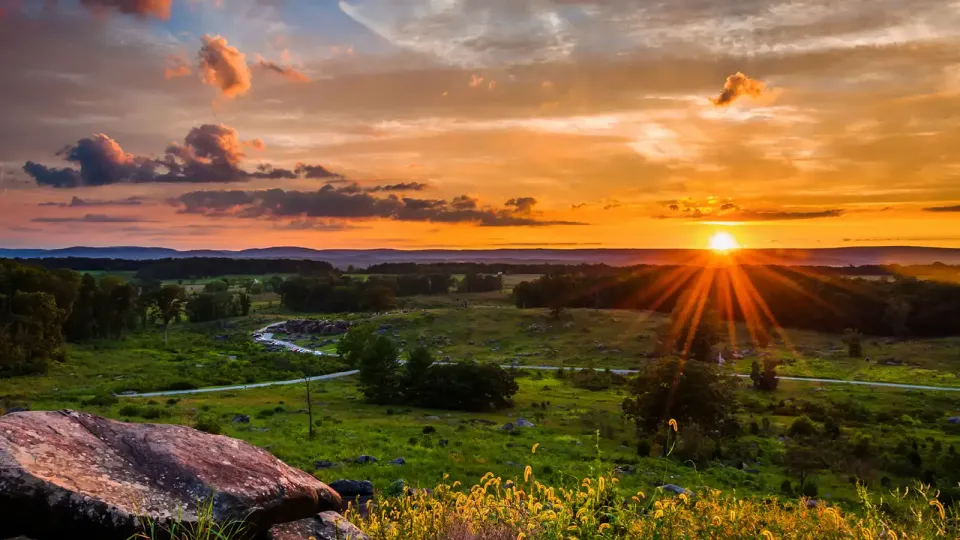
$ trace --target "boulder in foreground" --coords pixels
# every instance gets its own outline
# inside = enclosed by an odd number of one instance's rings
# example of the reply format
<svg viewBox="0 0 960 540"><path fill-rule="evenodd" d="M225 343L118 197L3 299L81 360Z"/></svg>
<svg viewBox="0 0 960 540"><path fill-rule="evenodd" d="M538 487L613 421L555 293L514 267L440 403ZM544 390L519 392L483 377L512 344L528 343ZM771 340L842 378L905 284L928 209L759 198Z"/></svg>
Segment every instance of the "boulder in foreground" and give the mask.
<svg viewBox="0 0 960 540"><path fill-rule="evenodd" d="M310 539L321 540L369 540L368 536L338 513L327 510L311 518L278 525L271 528L269 536L270 540L306 540Z"/></svg>
<svg viewBox="0 0 960 540"><path fill-rule="evenodd" d="M0 508L5 518L0 519L0 539L22 535L41 540L49 538L87 538L127 540L145 516L162 525L180 517L183 522L197 521L198 501L212 498L213 517L218 521L244 520L251 530L265 531L275 524L299 520L342 507L339 495L314 477L284 464L266 451L239 440L204 433L184 426L124 423L74 411L18 412L0 417Z"/></svg>

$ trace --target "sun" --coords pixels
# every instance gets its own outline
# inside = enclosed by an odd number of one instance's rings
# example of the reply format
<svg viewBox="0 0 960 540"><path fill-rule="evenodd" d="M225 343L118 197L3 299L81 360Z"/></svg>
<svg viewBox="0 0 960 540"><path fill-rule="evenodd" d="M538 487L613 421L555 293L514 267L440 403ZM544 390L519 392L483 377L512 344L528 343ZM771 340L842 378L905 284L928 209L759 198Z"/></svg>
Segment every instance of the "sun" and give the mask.
<svg viewBox="0 0 960 540"><path fill-rule="evenodd" d="M709 248L714 251L719 252L727 252L738 249L740 247L736 239L730 234L726 232L717 232L710 237L709 242Z"/></svg>

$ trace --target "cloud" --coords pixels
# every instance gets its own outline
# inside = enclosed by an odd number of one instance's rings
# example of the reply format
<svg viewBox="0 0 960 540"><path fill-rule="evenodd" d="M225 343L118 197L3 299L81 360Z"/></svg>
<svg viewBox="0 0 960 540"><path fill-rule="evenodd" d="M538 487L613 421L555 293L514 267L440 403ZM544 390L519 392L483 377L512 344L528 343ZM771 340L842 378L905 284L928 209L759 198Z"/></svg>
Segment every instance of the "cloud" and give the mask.
<svg viewBox="0 0 960 540"><path fill-rule="evenodd" d="M730 105L741 96L758 97L762 95L766 88L764 83L750 78L741 72L737 72L727 78L724 86L724 90L715 98L710 98L715 106L722 107Z"/></svg>
<svg viewBox="0 0 960 540"><path fill-rule="evenodd" d="M184 55L180 54L181 55L170 55L165 58L165 68L164 75L166 80L189 76L192 72Z"/></svg>
<svg viewBox="0 0 960 540"><path fill-rule="evenodd" d="M31 221L38 223L132 223L138 223L151 222L135 217L115 216L111 216L99 214L87 214L81 217L45 217L35 218Z"/></svg>
<svg viewBox="0 0 960 540"><path fill-rule="evenodd" d="M131 197L115 200L97 200L81 199L75 196L68 202L49 202L39 203L39 206L72 208L73 207L97 207L120 206L138 206L142 204L144 199L141 197Z"/></svg>
<svg viewBox="0 0 960 540"><path fill-rule="evenodd" d="M395 195L378 197L366 192L357 192L353 185L339 188L329 184L314 192L275 189L255 191L200 191L185 193L169 201L171 205L178 207L181 213L219 217L230 216L239 218L292 219L332 218L337 219L390 219L400 221L448 223L468 223L488 227L520 226L579 225L583 223L543 220L509 210L479 207L475 199L460 195L450 201L439 199L400 198Z"/></svg>
<svg viewBox="0 0 960 540"><path fill-rule="evenodd" d="M430 185L424 183L412 182L408 182L406 183L400 183L388 185L382 185L366 188L366 191L370 193L387 192L419 191L425 191Z"/></svg>
<svg viewBox="0 0 960 540"><path fill-rule="evenodd" d="M265 144L259 139L241 140L236 129L220 124L204 124L191 129L182 142L170 144L160 158L137 156L126 153L115 140L102 133L86 138L61 150L57 155L70 162L79 164L79 169L49 167L33 162L27 162L22 169L39 184L60 188L75 188L85 186L99 186L123 183L168 183L239 182L254 178L292 179L302 176L309 178L338 177L321 166L300 164L292 171L261 163L252 173L241 168L246 148L263 149Z"/></svg>
<svg viewBox="0 0 960 540"><path fill-rule="evenodd" d="M532 197L522 197L511 199L505 202L505 206L509 207L513 207L516 212L521 213L530 213L538 201Z"/></svg>
<svg viewBox="0 0 960 540"><path fill-rule="evenodd" d="M290 66L283 66L274 62L259 57L256 65L258 68L276 73L294 82L310 82L310 77Z"/></svg>
<svg viewBox="0 0 960 540"><path fill-rule="evenodd" d="M841 209L828 209L807 211L777 210L757 210L745 209L731 201L721 202L711 198L706 201L698 201L691 199L680 201L665 201L660 204L668 209L670 213L654 216L659 219L682 219L728 221L751 222L800 220L839 217L846 213Z"/></svg>
<svg viewBox="0 0 960 540"><path fill-rule="evenodd" d="M949 206L931 207L922 209L927 212L940 213L947 213L960 212L960 205L955 205Z"/></svg>
<svg viewBox="0 0 960 540"><path fill-rule="evenodd" d="M220 36L203 35L199 53L201 74L201 78L204 83L219 89L225 97L236 97L244 94L250 89L252 76L244 54L234 47L229 46L226 39Z"/></svg>
<svg viewBox="0 0 960 540"><path fill-rule="evenodd" d="M170 16L172 0L81 0L81 4L94 11L103 11L112 9L124 14L129 14L144 17L152 16L158 19L167 20Z"/></svg>

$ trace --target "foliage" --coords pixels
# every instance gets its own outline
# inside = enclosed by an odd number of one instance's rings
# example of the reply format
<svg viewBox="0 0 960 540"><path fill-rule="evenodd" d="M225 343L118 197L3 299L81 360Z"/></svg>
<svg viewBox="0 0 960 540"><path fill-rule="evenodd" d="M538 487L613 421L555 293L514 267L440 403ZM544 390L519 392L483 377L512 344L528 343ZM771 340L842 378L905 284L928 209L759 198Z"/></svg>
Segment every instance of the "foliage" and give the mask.
<svg viewBox="0 0 960 540"><path fill-rule="evenodd" d="M357 280L344 276L332 276L310 277L298 276L289 278L280 286L279 291L283 305L289 309L304 312L329 313L339 312L382 311L395 308L395 292L387 285L377 280Z"/></svg>
<svg viewBox="0 0 960 540"><path fill-rule="evenodd" d="M697 288L698 283L707 283L703 295L722 313L740 321L756 317L754 302L727 301L724 288L728 283L749 282L751 293L761 298L779 327L796 328L838 333L847 328L858 328L868 335L909 336L948 336L956 333L955 321L960 319L960 286L949 281L923 280L907 277L890 280L850 279L839 270L785 266L733 265L728 268L704 268L664 266L645 266L621 269L607 268L568 268L563 272L543 276L534 281L520 283L513 290L515 306L525 308L545 307L551 309L576 308L640 309L672 313L685 292ZM672 283L665 292L663 283ZM704 279L707 272L712 273L710 279Z"/></svg>
<svg viewBox="0 0 960 540"><path fill-rule="evenodd" d="M692 290L682 295L671 313L671 322L661 339L666 349L677 354L682 359L693 359L703 362L716 362L712 349L720 340L720 331L721 323L719 315L708 297L697 297Z"/></svg>
<svg viewBox="0 0 960 540"><path fill-rule="evenodd" d="M843 342L848 346L848 355L852 358L860 358L863 356L862 347L862 334L857 330L848 328L844 332Z"/></svg>
<svg viewBox="0 0 960 540"><path fill-rule="evenodd" d="M159 320L163 327L164 331L164 342L166 345L168 338L168 329L171 322L180 320L186 300L186 295L183 287L176 285L165 285L148 295L148 304L154 311L155 317Z"/></svg>
<svg viewBox="0 0 960 540"><path fill-rule="evenodd" d="M649 362L645 368L630 384L631 397L624 400L621 407L625 415L634 421L639 430L651 432L666 424L667 419L673 418L685 425L696 424L708 430L720 429L736 409L735 381L716 365L699 362L692 362L674 358L666 358Z"/></svg>
<svg viewBox="0 0 960 540"><path fill-rule="evenodd" d="M459 482L437 486L432 495L419 493L414 496L381 500L364 517L354 508L345 515L374 540L423 540L441 538L518 539L680 538L695 539L820 538L824 539L875 538L916 539L938 537L956 537L959 532L956 510L948 510L935 498L922 489L892 494L888 499L907 509L905 517L899 520L883 513L864 490L859 508L849 512L828 506L784 503L777 500L742 499L708 488L693 498L686 495L672 496L661 490L625 496L617 489L618 478L604 476L589 478L571 486L553 487L539 482L528 465L522 477L508 481L489 473L467 491L459 489Z"/></svg>
<svg viewBox="0 0 960 540"><path fill-rule="evenodd" d="M417 402L412 403L427 408L469 411L485 411L506 408L512 405L511 399L520 389L511 374L499 366L491 364L482 364L471 362L450 364L430 366L422 379L416 385Z"/></svg>
<svg viewBox="0 0 960 540"><path fill-rule="evenodd" d="M177 515L171 519L161 522L144 517L140 518L139 527L141 531L131 536L129 540L238 540L249 537L248 525L240 521L219 522L215 519L213 507L214 497L210 496L207 500L198 502L196 521L184 522L182 514Z"/></svg>
<svg viewBox="0 0 960 540"><path fill-rule="evenodd" d="M222 281L214 281L207 285L202 293L191 295L184 304L186 314L191 322L206 322L246 315L249 311L249 297L243 293L231 293L226 286L218 286L211 289L206 289L212 284L220 284L227 285Z"/></svg>
<svg viewBox="0 0 960 540"><path fill-rule="evenodd" d="M486 275L474 273L468 273L463 278L457 288L457 293L478 293L499 291L503 289L503 280L501 275Z"/></svg>
<svg viewBox="0 0 960 540"><path fill-rule="evenodd" d="M750 377L753 382L754 389L765 391L775 391L780 383L776 373L776 361L771 358L763 358L763 371L761 372L759 363L755 359L752 363Z"/></svg>
<svg viewBox="0 0 960 540"><path fill-rule="evenodd" d="M364 343L359 355L358 367L359 371L359 387L366 399L374 403L385 404L397 403L401 398L403 392L400 386L401 376L397 345L391 340L383 336L374 335Z"/></svg>
<svg viewBox="0 0 960 540"><path fill-rule="evenodd" d="M593 391L607 390L614 386L621 386L627 384L627 377L614 373L610 370L599 371L591 368L571 371L570 382L575 387Z"/></svg>
<svg viewBox="0 0 960 540"><path fill-rule="evenodd" d="M359 365L361 356L366 345L371 340L374 333L372 326L368 325L358 325L351 328L337 343L337 353L348 367L355 368Z"/></svg>

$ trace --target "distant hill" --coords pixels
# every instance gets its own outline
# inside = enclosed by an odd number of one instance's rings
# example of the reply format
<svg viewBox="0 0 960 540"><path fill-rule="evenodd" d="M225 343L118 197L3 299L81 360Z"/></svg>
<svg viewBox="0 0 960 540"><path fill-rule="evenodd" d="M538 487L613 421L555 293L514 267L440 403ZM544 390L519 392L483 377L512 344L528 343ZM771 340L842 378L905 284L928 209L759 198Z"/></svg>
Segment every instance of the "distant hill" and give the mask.
<svg viewBox="0 0 960 540"><path fill-rule="evenodd" d="M220 257L243 259L302 259L327 261L342 269L350 265L361 267L383 263L412 262L420 263L443 262L507 263L516 264L562 264L603 263L615 266L626 266L640 264L683 264L696 256L699 250L661 249L502 249L480 250L406 250L384 249L356 250L321 250L299 247L275 247L240 250L180 250L152 247L119 246L115 247L75 247L59 249L0 249L0 258L57 258L74 257L146 260L169 258ZM939 262L946 264L960 264L960 249L920 247L850 247L846 248L744 250L756 255L756 259L775 264L822 266L849 266L889 264L918 265Z"/></svg>

